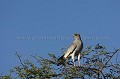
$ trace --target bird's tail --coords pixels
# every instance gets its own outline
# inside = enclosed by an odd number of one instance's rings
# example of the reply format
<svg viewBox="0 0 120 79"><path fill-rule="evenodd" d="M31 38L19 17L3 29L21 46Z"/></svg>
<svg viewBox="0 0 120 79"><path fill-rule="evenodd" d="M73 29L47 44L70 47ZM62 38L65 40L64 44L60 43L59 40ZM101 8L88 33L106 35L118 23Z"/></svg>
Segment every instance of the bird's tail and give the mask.
<svg viewBox="0 0 120 79"><path fill-rule="evenodd" d="M57 66L62 65L60 64L65 65L66 58L65 60L64 55L62 55L57 61Z"/></svg>

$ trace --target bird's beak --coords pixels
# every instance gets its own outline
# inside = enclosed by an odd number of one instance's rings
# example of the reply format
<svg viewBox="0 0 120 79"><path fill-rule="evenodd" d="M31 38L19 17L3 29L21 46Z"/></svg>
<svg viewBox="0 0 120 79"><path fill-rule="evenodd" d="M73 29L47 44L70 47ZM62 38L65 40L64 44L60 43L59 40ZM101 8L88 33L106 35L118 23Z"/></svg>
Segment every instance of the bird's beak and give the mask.
<svg viewBox="0 0 120 79"><path fill-rule="evenodd" d="M73 36L74 38L74 35Z"/></svg>

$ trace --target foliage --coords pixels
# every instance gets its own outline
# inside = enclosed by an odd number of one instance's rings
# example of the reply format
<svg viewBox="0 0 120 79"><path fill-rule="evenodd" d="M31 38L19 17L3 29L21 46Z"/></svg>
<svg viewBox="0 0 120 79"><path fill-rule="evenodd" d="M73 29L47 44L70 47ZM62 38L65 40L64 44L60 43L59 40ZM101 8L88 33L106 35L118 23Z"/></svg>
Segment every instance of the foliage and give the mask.
<svg viewBox="0 0 120 79"><path fill-rule="evenodd" d="M97 45L93 47L89 46L84 49L81 54L82 54L81 61L81 66L73 66L73 64L71 60L66 61L64 65L57 66L57 61L58 57L57 57L53 54L48 54L50 58L44 58L40 56L37 55L31 56L37 61L38 65L37 67L33 62L32 62L28 59L22 61L21 56L16 53L16 55L18 58L20 62L20 65L16 66L12 69L11 69L9 74L7 75L2 75L1 73L0 79L89 79L120 79L120 62L116 56L118 56L120 49L116 49L112 52L108 52L106 48L104 46L100 46L98 43ZM13 75L14 73L14 77Z"/></svg>

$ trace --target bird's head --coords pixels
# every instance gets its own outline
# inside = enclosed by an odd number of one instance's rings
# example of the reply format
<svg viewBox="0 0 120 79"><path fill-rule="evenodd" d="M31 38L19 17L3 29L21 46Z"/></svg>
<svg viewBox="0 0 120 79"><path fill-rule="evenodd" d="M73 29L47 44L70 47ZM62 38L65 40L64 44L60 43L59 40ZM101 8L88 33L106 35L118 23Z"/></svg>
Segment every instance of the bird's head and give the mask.
<svg viewBox="0 0 120 79"><path fill-rule="evenodd" d="M80 34L73 34L73 38L76 39L81 39Z"/></svg>

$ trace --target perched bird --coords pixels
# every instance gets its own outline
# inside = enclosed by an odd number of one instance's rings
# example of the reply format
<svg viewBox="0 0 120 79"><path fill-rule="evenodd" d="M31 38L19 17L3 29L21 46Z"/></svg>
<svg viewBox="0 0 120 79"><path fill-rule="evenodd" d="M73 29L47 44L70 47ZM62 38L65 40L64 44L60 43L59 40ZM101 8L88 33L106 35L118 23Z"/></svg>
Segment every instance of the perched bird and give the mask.
<svg viewBox="0 0 120 79"><path fill-rule="evenodd" d="M64 64L64 63L67 59L72 58L72 60L74 64L75 67L75 57L76 55L78 59L78 63L80 67L80 58L81 52L83 48L83 44L81 39L80 34L73 34L74 41L73 42L69 47L65 54L64 54L57 60L58 62L58 66L62 64Z"/></svg>

